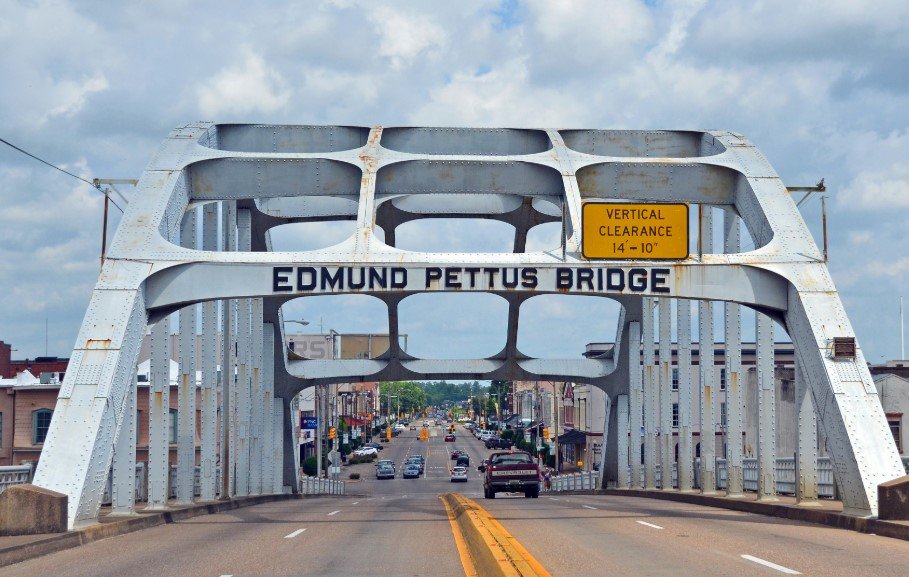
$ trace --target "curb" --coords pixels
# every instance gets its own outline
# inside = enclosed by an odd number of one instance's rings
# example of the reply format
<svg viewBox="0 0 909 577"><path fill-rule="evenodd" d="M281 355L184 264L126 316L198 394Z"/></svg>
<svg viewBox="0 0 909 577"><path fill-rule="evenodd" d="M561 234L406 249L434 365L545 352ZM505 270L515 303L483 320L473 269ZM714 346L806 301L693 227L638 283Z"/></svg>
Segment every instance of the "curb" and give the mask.
<svg viewBox="0 0 909 577"><path fill-rule="evenodd" d="M139 513L134 517L92 525L84 528L31 542L0 549L0 568L27 560L101 540L161 525L169 524L198 516L219 513L231 510L270 502L299 499L304 496L292 494L254 496L196 505L183 508L149 513Z"/></svg>
<svg viewBox="0 0 909 577"><path fill-rule="evenodd" d="M551 577L535 558L484 509L472 500L457 493L448 493L440 497L445 505L455 534L456 542L463 543L472 563L465 562L465 572L469 575L504 577Z"/></svg>
<svg viewBox="0 0 909 577"><path fill-rule="evenodd" d="M733 500L722 497L687 493L651 491L628 489L607 489L592 491L565 491L559 493L566 494L589 495L608 495L647 498L708 506L817 524L909 541L909 524L904 524L872 518L855 517L836 512L763 502Z"/></svg>

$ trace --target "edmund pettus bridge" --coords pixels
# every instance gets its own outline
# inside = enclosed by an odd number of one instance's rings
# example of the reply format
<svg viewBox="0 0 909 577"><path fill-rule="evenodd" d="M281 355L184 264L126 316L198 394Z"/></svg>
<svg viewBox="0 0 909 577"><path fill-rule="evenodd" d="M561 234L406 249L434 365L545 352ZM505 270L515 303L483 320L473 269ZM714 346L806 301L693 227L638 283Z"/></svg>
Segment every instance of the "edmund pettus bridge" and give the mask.
<svg viewBox="0 0 909 577"><path fill-rule="evenodd" d="M474 550L467 516L493 536L511 532L511 574L593 574L610 568L623 574L748 574L766 571L863 574L864 563L879 562L878 576L909 566L905 542L748 513L783 509L830 516L832 523L880 534L879 486L906 475L862 352L824 259L784 183L757 148L736 132L255 125L196 122L172 130L143 172L107 253L72 354L32 485L66 497L66 530L75 531L110 525L115 514L134 517L211 503L241 503L257 495L276 495L280 499L144 530L134 550L98 541L84 574L111 574L128 566L204 574L374 574L375 570L427 574L488 574L488 559ZM601 471L568 488L534 498L474 502L483 482L474 468L462 496L437 499L449 490L447 446L435 435L422 442L409 432L389 442L385 455L425 454L428 466L421 480L372 481L369 468L341 494L297 499L312 483L300 477L291 400L306 388L328 384L420 379L557 381L589 384L605 391L606 427ZM399 306L412 294L487 292L507 301L506 343L498 355L471 359L420 359L399 346ZM385 304L391 347L376 358L312 360L287 355L281 306L295 299L348 294L370 295ZM561 359L535 358L520 351L517 336L523 303L545 294L597 296L620 305L616 327L592 316L587 321L616 346L607 357ZM504 253L417 252L396 248L395 229L406 222L430 218L491 219L514 226L514 250ZM794 346L798 431L795 498L776 495L774 472L777 456L773 335L781 327ZM270 230L281 225L341 220L355 222L351 236L325 249L290 252L273 251ZM141 342L148 332L151 344L148 420L147 505L136 504L136 370ZM701 439L718 432L714 408L721 395L728 408L723 430L732 439L742 436L749 406L757 406L752 491L743 446L730 442L719 479L715 446L704 442L696 458L692 422L699 420ZM169 459L169 334L171 321L179 327L177 461L173 479ZM757 402L746 403L742 369L743 315L754 314ZM822 433L837 489L836 502L818 502L817 433ZM545 223L561 223L560 245L548 251L527 251L528 231ZM692 348L699 345L701 367L713 367L715 342L725 343L726 388L720 393L712 370L692 371ZM674 454L669 390L672 368L678 369L678 455ZM458 437L475 462L489 453L459 428ZM67 551L14 566L36 570ZM101 506L109 482L113 510ZM711 320L722 309L721 331Z"/></svg>

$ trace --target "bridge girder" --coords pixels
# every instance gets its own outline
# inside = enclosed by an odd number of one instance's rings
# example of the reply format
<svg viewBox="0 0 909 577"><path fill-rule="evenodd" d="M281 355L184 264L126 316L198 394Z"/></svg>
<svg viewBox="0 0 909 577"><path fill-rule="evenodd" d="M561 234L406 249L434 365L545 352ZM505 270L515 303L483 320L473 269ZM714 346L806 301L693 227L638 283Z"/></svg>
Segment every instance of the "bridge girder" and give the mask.
<svg viewBox="0 0 909 577"><path fill-rule="evenodd" d="M35 484L68 494L70 526L95 520L119 429L128 421L128 400L141 340L148 326L187 306L214 300L261 299L265 342L273 342L273 394L287 412L289 399L301 389L321 383L421 378L548 379L587 382L604 389L611 399L628 392L632 371L627 351L639 345L628 340L630 323L640 324L642 297L724 301L748 306L780 322L790 334L816 406L847 512L876 515L876 485L903 474L902 467L860 347L852 360L834 360L830 353L832 338L855 336L821 255L782 182L759 151L741 135L726 131L609 131L221 125L199 121L173 130L150 162L115 235L87 309L35 477ZM694 254L677 262L590 262L581 257L581 206L584 201L687 202L720 209L741 218L756 248L747 252ZM492 292L509 302L507 341L502 353L487 359L439 360L413 358L398 347L397 305L413 293ZM388 305L391 350L379 360L288 361L280 308L290 298L351 293L372 295ZM564 293L603 296L622 304L613 359L530 359L516 347L520 304L535 295ZM410 220L441 217L489 218L515 226L514 253L415 253L394 247L394 229ZM249 250L200 250L177 243L182 222L213 201L240 212L250 228ZM285 224L328 220L354 220L354 233L340 244L317 251L272 252L269 229ZM550 251L526 252L526 234L534 225L562 221L564 246ZM284 416L284 484L295 486L289 418ZM498 271L479 284L468 270ZM376 283L360 284L371 269L376 271ZM376 235L376 226L384 228L386 243Z"/></svg>

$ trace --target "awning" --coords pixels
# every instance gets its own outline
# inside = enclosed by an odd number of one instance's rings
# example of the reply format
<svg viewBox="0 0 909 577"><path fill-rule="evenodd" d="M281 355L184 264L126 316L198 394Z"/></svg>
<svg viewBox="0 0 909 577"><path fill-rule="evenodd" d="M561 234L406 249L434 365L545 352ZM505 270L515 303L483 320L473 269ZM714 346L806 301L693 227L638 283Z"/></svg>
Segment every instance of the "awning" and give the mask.
<svg viewBox="0 0 909 577"><path fill-rule="evenodd" d="M557 441L561 444L571 444L582 445L586 443L587 434L583 431L573 429L559 436Z"/></svg>

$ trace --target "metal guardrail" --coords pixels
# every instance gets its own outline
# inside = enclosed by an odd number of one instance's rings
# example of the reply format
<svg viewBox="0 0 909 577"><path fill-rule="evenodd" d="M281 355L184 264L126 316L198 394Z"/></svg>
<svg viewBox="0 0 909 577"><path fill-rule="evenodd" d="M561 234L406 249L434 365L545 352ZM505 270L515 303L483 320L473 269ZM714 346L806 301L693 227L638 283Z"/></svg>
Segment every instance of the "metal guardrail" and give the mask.
<svg viewBox="0 0 909 577"><path fill-rule="evenodd" d="M551 487L548 491L556 492L578 490L592 490L600 488L600 476L599 472L593 471L588 472L582 472L569 474L557 475L551 477Z"/></svg>
<svg viewBox="0 0 909 577"><path fill-rule="evenodd" d="M345 495L345 482L328 478L322 478L306 476L301 476L299 482L299 493L306 495Z"/></svg>
<svg viewBox="0 0 909 577"><path fill-rule="evenodd" d="M775 476L775 483L776 493L794 495L797 487L796 467L795 458L781 458L776 461ZM824 498L835 498L835 488L832 464L829 457L819 457L817 463L818 485L818 496ZM743 463L743 480L744 490L750 492L756 492L758 487L758 460L754 458L744 458ZM728 485L728 469L726 459L716 459L716 469L717 489L726 489ZM694 488L700 488L700 458L696 458L693 463L694 479ZM657 487L662 487L662 476L661 465L657 464L655 478ZM673 487L678 488L678 474L677 463L673 463L672 478ZM909 475L909 457L902 457L903 462ZM640 465L641 488L643 488L644 466ZM632 468L628 467L628 479Z"/></svg>
<svg viewBox="0 0 909 577"><path fill-rule="evenodd" d="M30 462L26 464L10 466L0 466L0 494L8 487L12 485L28 483L32 480L33 466Z"/></svg>

